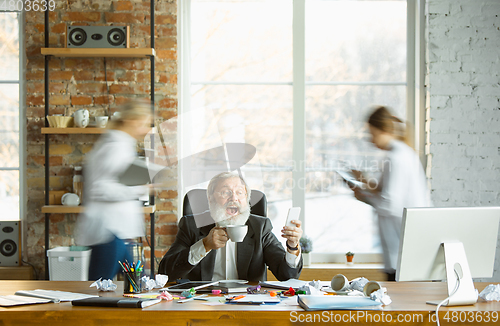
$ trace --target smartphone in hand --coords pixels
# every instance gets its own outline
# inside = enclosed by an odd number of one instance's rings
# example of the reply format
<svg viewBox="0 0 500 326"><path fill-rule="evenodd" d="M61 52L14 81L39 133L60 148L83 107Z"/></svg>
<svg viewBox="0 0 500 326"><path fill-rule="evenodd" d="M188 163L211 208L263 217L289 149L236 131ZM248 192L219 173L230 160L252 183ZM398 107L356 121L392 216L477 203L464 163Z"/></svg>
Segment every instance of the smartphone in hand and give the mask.
<svg viewBox="0 0 500 326"><path fill-rule="evenodd" d="M295 227L296 225L290 222L293 220L298 220L300 216L301 207L293 207L289 209L285 226L290 226Z"/></svg>

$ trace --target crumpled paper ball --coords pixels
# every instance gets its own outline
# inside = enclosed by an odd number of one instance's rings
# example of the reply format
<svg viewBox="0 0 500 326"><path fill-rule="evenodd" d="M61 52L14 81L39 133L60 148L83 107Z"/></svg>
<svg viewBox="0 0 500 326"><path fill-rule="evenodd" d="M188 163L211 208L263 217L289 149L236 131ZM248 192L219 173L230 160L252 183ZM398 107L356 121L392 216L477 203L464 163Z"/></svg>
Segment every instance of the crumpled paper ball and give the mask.
<svg viewBox="0 0 500 326"><path fill-rule="evenodd" d="M94 287L94 286L100 291L112 291L116 290L117 286L117 285L113 283L111 279L106 280L102 280L102 278L100 278L100 279L94 282L90 285L90 287Z"/></svg>
<svg viewBox="0 0 500 326"><path fill-rule="evenodd" d="M322 294L321 289L321 285L320 281L314 281L314 280L308 283L309 284L304 285L297 289L297 291L303 291L307 294L305 295L320 295Z"/></svg>
<svg viewBox="0 0 500 326"><path fill-rule="evenodd" d="M487 301L500 301L500 284L489 284L479 295L479 297Z"/></svg>
<svg viewBox="0 0 500 326"><path fill-rule="evenodd" d="M318 290L320 290L322 287L321 282L318 280L312 280L314 281L310 281L308 284L314 288Z"/></svg>
<svg viewBox="0 0 500 326"><path fill-rule="evenodd" d="M369 280L363 277L360 277L355 279L350 282L350 287L352 290L356 290L362 292L363 292L364 287L369 281Z"/></svg>
<svg viewBox="0 0 500 326"><path fill-rule="evenodd" d="M383 305L387 305L391 303L393 301L392 300L388 294L387 296L387 289L384 287L383 287L378 290L375 291L370 294L370 298L375 301L382 303Z"/></svg>
<svg viewBox="0 0 500 326"><path fill-rule="evenodd" d="M141 279L143 286L148 291L152 290L154 288L162 288L168 281L168 275L157 274L156 276L155 274L155 279L153 280L148 276L143 276Z"/></svg>

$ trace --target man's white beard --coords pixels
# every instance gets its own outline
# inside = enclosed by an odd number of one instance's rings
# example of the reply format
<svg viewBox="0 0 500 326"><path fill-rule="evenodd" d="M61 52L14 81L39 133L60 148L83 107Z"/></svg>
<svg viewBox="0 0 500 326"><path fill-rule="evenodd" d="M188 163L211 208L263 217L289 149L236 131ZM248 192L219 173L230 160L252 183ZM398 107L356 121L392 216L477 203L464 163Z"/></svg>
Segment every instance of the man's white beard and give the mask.
<svg viewBox="0 0 500 326"><path fill-rule="evenodd" d="M209 202L209 205L211 216L216 223L220 227L224 227L228 225L244 225L248 219L250 214L250 210L249 205L242 209L240 205L235 205L235 203L228 203L224 206L219 205L215 202ZM239 214L234 216L229 215L225 212L228 205L230 204L234 206L238 206L239 210Z"/></svg>

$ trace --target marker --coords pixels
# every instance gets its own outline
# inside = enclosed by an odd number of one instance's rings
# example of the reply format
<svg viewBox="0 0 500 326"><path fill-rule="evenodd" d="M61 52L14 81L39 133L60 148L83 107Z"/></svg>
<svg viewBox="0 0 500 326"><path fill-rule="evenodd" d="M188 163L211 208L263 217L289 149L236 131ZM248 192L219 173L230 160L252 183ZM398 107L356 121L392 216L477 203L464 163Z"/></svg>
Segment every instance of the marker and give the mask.
<svg viewBox="0 0 500 326"><path fill-rule="evenodd" d="M245 295L240 295L238 296L233 298L232 300L237 300L245 297Z"/></svg>

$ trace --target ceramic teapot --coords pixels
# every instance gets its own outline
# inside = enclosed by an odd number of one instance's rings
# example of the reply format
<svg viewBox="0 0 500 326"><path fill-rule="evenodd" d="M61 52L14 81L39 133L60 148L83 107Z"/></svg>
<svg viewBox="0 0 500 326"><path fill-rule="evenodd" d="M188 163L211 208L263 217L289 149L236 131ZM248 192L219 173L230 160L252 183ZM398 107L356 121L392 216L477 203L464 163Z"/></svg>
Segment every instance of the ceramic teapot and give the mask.
<svg viewBox="0 0 500 326"><path fill-rule="evenodd" d="M76 111L75 111L73 115L74 119L74 123L76 127L83 128L84 128L88 125L89 121L89 111L86 109L80 109Z"/></svg>

